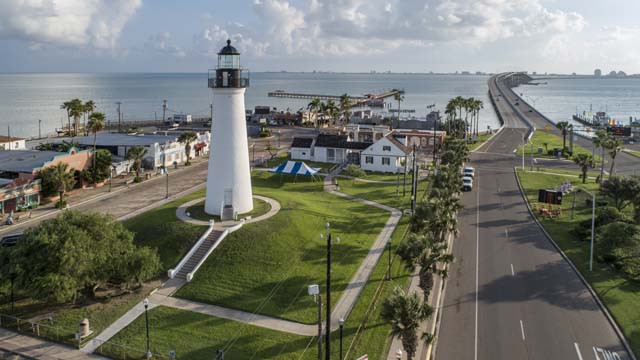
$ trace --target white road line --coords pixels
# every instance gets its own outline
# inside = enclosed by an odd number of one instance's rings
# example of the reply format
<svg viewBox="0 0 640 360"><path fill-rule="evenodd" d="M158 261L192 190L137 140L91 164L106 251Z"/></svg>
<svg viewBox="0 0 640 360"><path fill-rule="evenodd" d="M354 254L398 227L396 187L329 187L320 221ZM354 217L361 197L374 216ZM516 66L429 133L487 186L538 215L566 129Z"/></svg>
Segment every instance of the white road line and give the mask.
<svg viewBox="0 0 640 360"><path fill-rule="evenodd" d="M511 270L512 276L516 276L515 275L513 264L511 264Z"/></svg>
<svg viewBox="0 0 640 360"><path fill-rule="evenodd" d="M579 360L583 360L583 357L582 357L580 349L578 343L574 343L574 344L576 351Z"/></svg>
<svg viewBox="0 0 640 360"><path fill-rule="evenodd" d="M525 340L525 336L523 322L524 321L520 320L520 323L522 335L522 339Z"/></svg>
<svg viewBox="0 0 640 360"><path fill-rule="evenodd" d="M508 240L509 237L508 228L505 228L505 235Z"/></svg>
<svg viewBox="0 0 640 360"><path fill-rule="evenodd" d="M478 300L479 278L478 276L479 262L479 206L480 200L479 202L480 187L479 182L480 178L478 169L477 192L477 202L476 206L477 210L476 217L476 276L475 307L475 344L474 359L477 360L478 358Z"/></svg>

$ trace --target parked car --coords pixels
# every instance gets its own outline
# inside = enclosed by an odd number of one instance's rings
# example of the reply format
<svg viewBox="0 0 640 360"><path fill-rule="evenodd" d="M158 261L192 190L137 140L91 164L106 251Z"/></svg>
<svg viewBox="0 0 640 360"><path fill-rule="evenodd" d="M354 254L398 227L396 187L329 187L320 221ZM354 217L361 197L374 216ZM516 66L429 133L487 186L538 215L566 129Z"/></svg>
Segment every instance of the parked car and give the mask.
<svg viewBox="0 0 640 360"><path fill-rule="evenodd" d="M475 178L475 171L473 167L464 167L463 172L463 176L466 177Z"/></svg>
<svg viewBox="0 0 640 360"><path fill-rule="evenodd" d="M462 178L463 185L462 186L462 190L465 191L472 191L473 187L473 178L466 176Z"/></svg>
<svg viewBox="0 0 640 360"><path fill-rule="evenodd" d="M25 236L22 234L16 234L12 235L4 236L0 241L0 245L4 247L11 247L16 245L18 241L22 239Z"/></svg>

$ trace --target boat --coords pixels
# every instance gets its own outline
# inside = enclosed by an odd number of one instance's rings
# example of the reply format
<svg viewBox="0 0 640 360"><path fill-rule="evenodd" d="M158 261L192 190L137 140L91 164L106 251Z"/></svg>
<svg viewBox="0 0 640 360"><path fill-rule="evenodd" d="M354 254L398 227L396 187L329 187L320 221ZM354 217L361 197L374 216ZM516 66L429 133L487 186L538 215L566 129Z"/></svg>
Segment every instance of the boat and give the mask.
<svg viewBox="0 0 640 360"><path fill-rule="evenodd" d="M573 120L587 126L599 127L603 126L607 126L611 123L611 118L604 112L597 112L591 116L589 112L585 111L581 114L577 114L573 115Z"/></svg>

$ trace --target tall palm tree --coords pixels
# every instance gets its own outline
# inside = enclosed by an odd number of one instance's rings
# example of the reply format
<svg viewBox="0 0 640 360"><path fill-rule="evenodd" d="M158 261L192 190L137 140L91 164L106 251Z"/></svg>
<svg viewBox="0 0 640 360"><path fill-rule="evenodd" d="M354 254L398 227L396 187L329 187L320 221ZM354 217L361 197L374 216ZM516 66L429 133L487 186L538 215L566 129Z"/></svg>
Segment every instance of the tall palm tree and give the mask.
<svg viewBox="0 0 640 360"><path fill-rule="evenodd" d="M556 128L560 129L563 137L563 152L566 147L566 136L568 135L569 131L573 126L567 121L562 121L555 124Z"/></svg>
<svg viewBox="0 0 640 360"><path fill-rule="evenodd" d="M582 175L582 178L583 184L586 183L588 169L594 166L595 164L593 159L591 155L583 153L580 153L575 156L574 157L574 162L580 167Z"/></svg>
<svg viewBox="0 0 640 360"><path fill-rule="evenodd" d="M482 101L478 99L475 99L474 102L475 122L475 135L477 136L479 133L479 118L480 112L484 107L484 105Z"/></svg>
<svg viewBox="0 0 640 360"><path fill-rule="evenodd" d="M61 109L66 110L68 119L68 128L69 136L71 136L71 116L70 111L71 113L71 108L73 107L73 103L71 101L67 101L60 105L60 107Z"/></svg>
<svg viewBox="0 0 640 360"><path fill-rule="evenodd" d="M612 137L614 136L610 136L610 138L608 142L607 147L609 151L609 155L611 159L611 164L609 178L610 178L615 175L615 159L618 153L621 151L622 147L622 142L618 139Z"/></svg>
<svg viewBox="0 0 640 360"><path fill-rule="evenodd" d="M307 109L314 115L314 119L316 127L316 131L319 132L319 127L318 110L319 112L322 106L322 101L319 99L315 98L308 104Z"/></svg>
<svg viewBox="0 0 640 360"><path fill-rule="evenodd" d="M399 92L396 92L394 96L394 100L398 102L398 116L397 114L398 125L399 127L400 122L400 118L401 102L404 101L404 95L402 95L402 93L398 91Z"/></svg>
<svg viewBox="0 0 640 360"><path fill-rule="evenodd" d="M185 151L187 159L185 163L187 166L191 164L190 161L191 148L192 149L191 143L195 142L198 138L195 132L184 132L178 137L178 141L183 144L184 144L185 148Z"/></svg>
<svg viewBox="0 0 640 360"><path fill-rule="evenodd" d="M128 151L126 155L127 160L132 160L135 172L136 172L136 177L135 179L138 183L140 180L140 172L142 165L142 160L147 153L147 149L141 146L132 146Z"/></svg>
<svg viewBox="0 0 640 360"><path fill-rule="evenodd" d="M60 197L59 202L59 207L61 210L64 206L64 197L66 192L72 189L75 184L73 173L73 169L69 168L67 163L59 162L61 163L56 164L52 171L52 179L54 187L57 188Z"/></svg>
<svg viewBox="0 0 640 360"><path fill-rule="evenodd" d="M97 133L101 131L105 128L105 114L101 112L92 112L90 116L89 115L89 120L87 128L94 134L93 149L93 173L95 177L96 171L96 154Z"/></svg>
<svg viewBox="0 0 640 360"><path fill-rule="evenodd" d="M601 157L601 167L600 171L599 182L602 182L604 175L604 169L605 151L607 150L610 140L610 135L607 131L603 130L597 130L595 135L592 139L593 143L596 148L602 148Z"/></svg>
<svg viewBox="0 0 640 360"><path fill-rule="evenodd" d="M352 107L352 102L350 96L346 93L340 96L339 104L339 107L343 117L344 121L345 124L349 123L350 111L351 105Z"/></svg>
<svg viewBox="0 0 640 360"><path fill-rule="evenodd" d="M408 294L397 285L393 290L393 294L382 303L381 318L390 324L392 329L392 335L400 337L403 347L407 354L407 359L412 360L415 356L417 350L418 338L418 331L421 323L429 318L433 313L433 309L427 304L421 301L417 293ZM430 340L433 339L428 336L426 338Z"/></svg>
<svg viewBox="0 0 640 360"><path fill-rule="evenodd" d="M441 266L452 262L454 260L454 256L447 251L447 243L432 243L429 247L423 251L418 260L418 264L420 265L419 278L419 286L423 291L425 301L426 302L433 287L433 274L440 276L444 279L448 276L448 273L445 266Z"/></svg>
<svg viewBox="0 0 640 360"><path fill-rule="evenodd" d="M84 122L85 136L87 133L87 129L88 131L87 124L87 116L92 114L95 110L96 109L96 105L94 101L92 100L88 100L90 101L85 102L83 106L84 118Z"/></svg>
<svg viewBox="0 0 640 360"><path fill-rule="evenodd" d="M78 132L80 124L80 119L84 113L84 105L80 99L72 99L70 103L69 115L74 119L73 129L74 127L73 136L78 136Z"/></svg>
<svg viewBox="0 0 640 360"><path fill-rule="evenodd" d="M324 104L323 109L324 113L330 117L331 119L335 121L335 119L339 113L339 109L338 107L333 100L329 100L325 103Z"/></svg>

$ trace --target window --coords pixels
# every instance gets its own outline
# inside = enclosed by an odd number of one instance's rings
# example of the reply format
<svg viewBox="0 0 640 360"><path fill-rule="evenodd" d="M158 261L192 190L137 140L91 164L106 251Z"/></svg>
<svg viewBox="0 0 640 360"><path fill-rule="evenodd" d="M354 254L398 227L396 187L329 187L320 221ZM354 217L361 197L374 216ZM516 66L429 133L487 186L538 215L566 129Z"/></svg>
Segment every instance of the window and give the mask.
<svg viewBox="0 0 640 360"><path fill-rule="evenodd" d="M335 149L331 148L326 150L328 151L326 152L327 156L327 160L328 162L335 161Z"/></svg>
<svg viewBox="0 0 640 360"><path fill-rule="evenodd" d="M391 151L391 146L383 146L383 151Z"/></svg>
<svg viewBox="0 0 640 360"><path fill-rule="evenodd" d="M390 158L388 157L382 157L382 165L390 165Z"/></svg>
<svg viewBox="0 0 640 360"><path fill-rule="evenodd" d="M366 156L365 159L365 163L368 164L373 164L373 156Z"/></svg>

